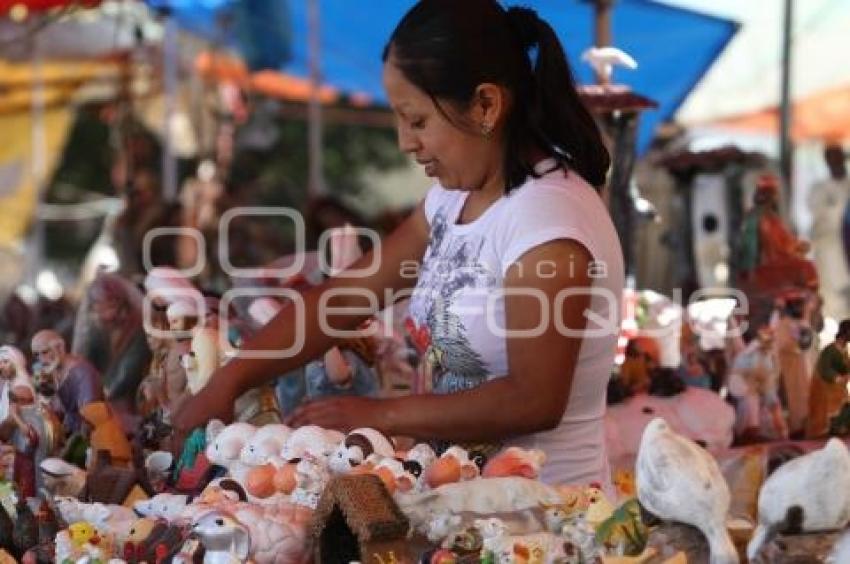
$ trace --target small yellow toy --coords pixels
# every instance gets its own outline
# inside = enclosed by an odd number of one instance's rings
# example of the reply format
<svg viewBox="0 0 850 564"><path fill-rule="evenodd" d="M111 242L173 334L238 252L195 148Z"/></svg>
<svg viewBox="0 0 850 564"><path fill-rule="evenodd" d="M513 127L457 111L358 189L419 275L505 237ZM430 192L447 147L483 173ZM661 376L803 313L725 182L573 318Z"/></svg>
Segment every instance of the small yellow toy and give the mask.
<svg viewBox="0 0 850 564"><path fill-rule="evenodd" d="M94 526L87 522L75 522L69 526L68 530L71 541L75 548L80 548L86 544L97 544L99 539L97 531Z"/></svg>

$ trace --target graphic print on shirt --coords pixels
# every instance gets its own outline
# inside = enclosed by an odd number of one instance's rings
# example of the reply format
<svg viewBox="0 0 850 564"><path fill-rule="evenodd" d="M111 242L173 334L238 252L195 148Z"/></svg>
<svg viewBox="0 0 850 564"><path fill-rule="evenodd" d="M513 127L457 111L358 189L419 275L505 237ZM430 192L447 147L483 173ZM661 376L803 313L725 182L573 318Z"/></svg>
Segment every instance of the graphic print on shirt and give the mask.
<svg viewBox="0 0 850 564"><path fill-rule="evenodd" d="M488 370L481 356L471 347L467 334L467 329L452 307L459 293L465 291L485 292L498 284L496 278L479 260L483 243L482 236L450 236L446 205L438 210L432 221L431 238L424 260L418 283L411 299L406 327L420 356L419 373L428 379L434 393L450 393L476 387L487 380Z"/></svg>

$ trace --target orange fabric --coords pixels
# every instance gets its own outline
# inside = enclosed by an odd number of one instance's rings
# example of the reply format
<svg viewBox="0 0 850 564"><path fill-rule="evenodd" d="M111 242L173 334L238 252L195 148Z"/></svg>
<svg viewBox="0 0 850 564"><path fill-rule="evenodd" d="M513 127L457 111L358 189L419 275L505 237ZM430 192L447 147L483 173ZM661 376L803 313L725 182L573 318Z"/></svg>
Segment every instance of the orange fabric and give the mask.
<svg viewBox="0 0 850 564"><path fill-rule="evenodd" d="M772 213L764 213L759 221L760 264L773 264L788 259L799 259L798 246L798 241L787 229L778 214Z"/></svg>
<svg viewBox="0 0 850 564"><path fill-rule="evenodd" d="M203 52L195 59L195 69L202 77L221 82L231 82L247 90L254 91L267 96L291 101L306 102L310 99L311 85L309 80L276 71L267 70L258 72L252 74L241 60L230 56ZM335 102L338 98L337 90L328 86L322 86L319 90L319 98L322 103L327 104Z"/></svg>
<svg viewBox="0 0 850 564"><path fill-rule="evenodd" d="M808 96L793 104L793 121L791 133L794 140L799 141L810 139L829 141L841 141L850 139L850 84ZM770 108L759 111L719 120L712 123L733 128L754 131L779 131L779 108Z"/></svg>

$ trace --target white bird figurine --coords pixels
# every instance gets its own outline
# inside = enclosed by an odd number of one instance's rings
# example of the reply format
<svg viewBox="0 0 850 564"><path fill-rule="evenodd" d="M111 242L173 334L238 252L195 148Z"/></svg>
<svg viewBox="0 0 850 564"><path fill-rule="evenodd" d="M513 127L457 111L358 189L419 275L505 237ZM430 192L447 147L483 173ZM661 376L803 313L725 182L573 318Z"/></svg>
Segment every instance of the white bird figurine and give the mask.
<svg viewBox="0 0 850 564"><path fill-rule="evenodd" d="M591 47L583 52L581 59L591 65L596 72L601 78L604 84L610 83L613 71L615 65L622 66L633 70L637 68L638 64L632 57L623 51L615 47L607 46L603 47Z"/></svg>
<svg viewBox="0 0 850 564"><path fill-rule="evenodd" d="M705 450L690 440L673 432L662 418L655 418L647 426L642 436L636 464L636 483L638 499L645 509L661 519L692 525L703 533L709 545L710 553L710 564L739 564L739 556L726 528L726 519L730 504L730 491L715 459Z"/></svg>
<svg viewBox="0 0 850 564"><path fill-rule="evenodd" d="M823 448L787 462L774 471L760 489L758 504L758 525L747 548L748 557L752 560L770 536L784 528L799 528L805 532L827 531L844 528L850 521L850 452L841 440L832 437Z"/></svg>

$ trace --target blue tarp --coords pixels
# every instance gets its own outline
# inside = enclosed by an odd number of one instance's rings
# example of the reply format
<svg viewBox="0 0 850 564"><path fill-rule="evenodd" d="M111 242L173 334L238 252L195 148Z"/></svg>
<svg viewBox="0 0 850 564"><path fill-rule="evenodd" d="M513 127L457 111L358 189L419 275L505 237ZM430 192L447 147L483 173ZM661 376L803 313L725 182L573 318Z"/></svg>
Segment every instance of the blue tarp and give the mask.
<svg viewBox="0 0 850 564"><path fill-rule="evenodd" d="M614 3L612 22L613 44L631 54L639 63L638 70L615 70L615 81L630 85L636 91L657 101L660 107L645 114L641 124L639 147L645 150L659 121L670 118L738 29L734 22L677 8L653 0L620 0ZM235 9L250 30L231 34L225 39L253 61L272 61L283 70L298 76L308 76L308 50L307 0L147 0L153 6L166 5L187 29L211 38L221 38L216 15ZM378 103L385 101L381 85L381 51L393 28L414 1L410 0L319 0L321 12L322 72L326 82L343 91L365 93ZM593 82L592 70L579 60L581 53L593 43L593 7L579 0L507 0L506 5L519 4L532 7L557 30L580 82ZM288 49L282 41L291 38Z"/></svg>

